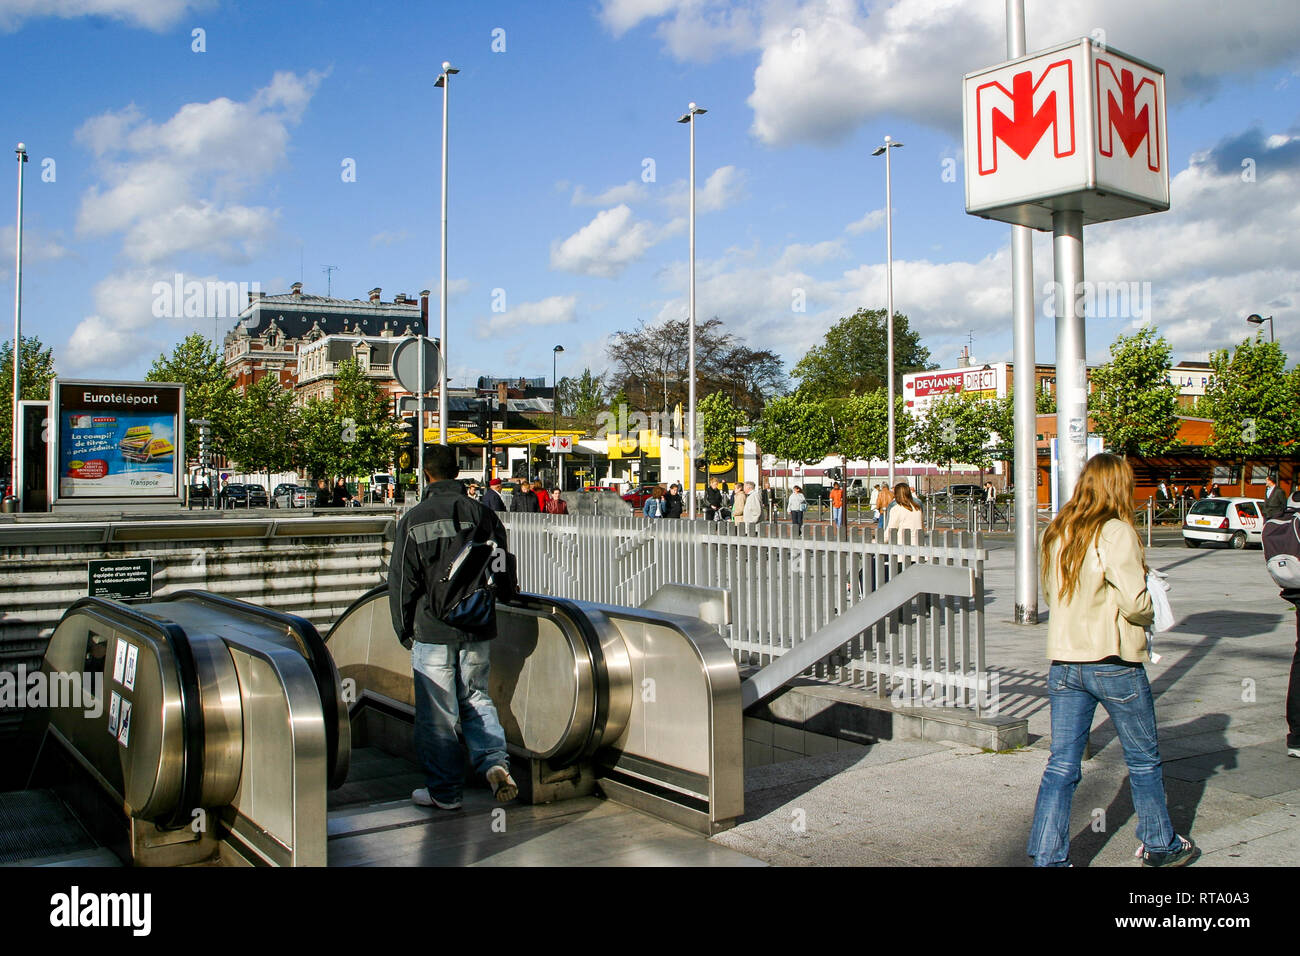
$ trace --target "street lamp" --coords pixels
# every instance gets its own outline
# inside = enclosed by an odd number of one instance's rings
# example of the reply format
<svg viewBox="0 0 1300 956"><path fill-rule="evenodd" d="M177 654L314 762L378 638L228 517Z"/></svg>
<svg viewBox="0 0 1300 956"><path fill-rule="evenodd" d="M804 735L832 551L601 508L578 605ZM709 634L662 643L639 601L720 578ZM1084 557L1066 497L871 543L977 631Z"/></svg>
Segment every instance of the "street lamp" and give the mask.
<svg viewBox="0 0 1300 956"><path fill-rule="evenodd" d="M23 235L23 178L24 166L29 160L24 144L20 142L15 149L18 167L16 245L13 364L13 400L11 424L11 462L10 481L14 510L18 512L21 484L18 469L18 457L20 426L21 317L22 259Z"/></svg>
<svg viewBox="0 0 1300 956"><path fill-rule="evenodd" d="M435 88L442 88L444 93L442 131L442 181L441 226L440 335L439 346L441 359L439 373L439 442L445 445L447 441L448 402L447 395L447 349L448 321L447 317L448 281L447 251L448 191L448 106L449 76L461 72L445 60L442 64L442 71L435 83ZM422 391L421 398L421 419L420 474L421 488L423 481L423 402L424 396ZM423 343L421 343L421 364L420 387L424 389L423 360Z"/></svg>
<svg viewBox="0 0 1300 956"><path fill-rule="evenodd" d="M689 442L685 462L688 519L696 518L695 477L694 459L696 455L696 349L695 345L696 315L695 290L696 286L695 259L696 192L695 185L695 142L694 119L696 115L703 114L708 111L692 102L688 104L688 110L677 122L687 124L690 130L689 177L689 301L688 372L689 379L688 394L688 428Z"/></svg>
<svg viewBox="0 0 1300 956"><path fill-rule="evenodd" d="M565 351L563 345L555 345L553 349L553 395L552 399L553 411L552 446L554 448L558 425L558 415L559 401L557 369L558 354ZM563 491L562 459L557 450L553 450L553 464L557 469L558 482L557 487L559 491Z"/></svg>
<svg viewBox="0 0 1300 956"><path fill-rule="evenodd" d="M1265 322L1269 322L1270 334L1270 342L1275 341L1274 336L1273 316L1263 317L1258 314L1252 314L1247 317L1246 321L1252 324L1261 325Z"/></svg>
<svg viewBox="0 0 1300 956"><path fill-rule="evenodd" d="M886 155L886 213L887 235L887 372L888 456L889 460L888 473L889 488L893 488L895 481L895 465L896 457L895 440L896 434L894 388L894 316L892 274L892 184L889 149L903 146L886 135L883 144L872 151L872 156Z"/></svg>

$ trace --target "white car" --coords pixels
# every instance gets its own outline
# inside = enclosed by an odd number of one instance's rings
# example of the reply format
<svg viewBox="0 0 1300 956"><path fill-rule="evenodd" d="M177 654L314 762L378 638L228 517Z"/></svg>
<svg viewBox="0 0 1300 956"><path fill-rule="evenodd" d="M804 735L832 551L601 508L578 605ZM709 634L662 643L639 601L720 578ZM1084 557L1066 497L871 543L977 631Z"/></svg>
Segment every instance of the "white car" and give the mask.
<svg viewBox="0 0 1300 956"><path fill-rule="evenodd" d="M1258 499L1233 497L1229 498L1207 498L1196 501L1185 516L1182 533L1186 546L1190 548L1198 547L1203 541L1229 545L1234 549L1243 549L1248 544L1260 544L1264 520L1260 508L1262 502Z"/></svg>

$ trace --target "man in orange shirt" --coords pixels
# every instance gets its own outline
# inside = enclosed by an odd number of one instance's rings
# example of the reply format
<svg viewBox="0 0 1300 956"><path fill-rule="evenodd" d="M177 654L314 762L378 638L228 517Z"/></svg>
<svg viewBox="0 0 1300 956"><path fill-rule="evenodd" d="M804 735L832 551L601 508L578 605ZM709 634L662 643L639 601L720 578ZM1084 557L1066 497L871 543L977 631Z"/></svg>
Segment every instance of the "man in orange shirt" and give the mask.
<svg viewBox="0 0 1300 956"><path fill-rule="evenodd" d="M842 526L845 524L844 501L844 491L837 480L833 485L830 496L832 515L832 524L836 526Z"/></svg>

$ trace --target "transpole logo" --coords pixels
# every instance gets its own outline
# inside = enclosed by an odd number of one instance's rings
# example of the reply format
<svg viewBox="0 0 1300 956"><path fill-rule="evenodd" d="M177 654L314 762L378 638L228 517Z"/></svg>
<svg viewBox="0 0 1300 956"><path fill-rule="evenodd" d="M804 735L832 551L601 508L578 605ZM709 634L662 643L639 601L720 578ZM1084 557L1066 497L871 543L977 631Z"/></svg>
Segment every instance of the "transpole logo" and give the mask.
<svg viewBox="0 0 1300 956"><path fill-rule="evenodd" d="M978 135L978 171L981 176L998 172L998 140L1002 142L1023 160L1028 160L1049 128L1053 130L1052 143L1056 159L1071 155L1075 152L1074 118L1073 64L1068 58L1048 65L1036 82L1030 69L1013 75L1011 91L995 80L976 88Z"/></svg>
<svg viewBox="0 0 1300 956"><path fill-rule="evenodd" d="M1098 153L1109 158L1114 154L1114 134L1117 134L1129 158L1133 158L1145 140L1147 169L1157 173L1160 169L1157 87L1153 77L1144 76L1138 82L1133 70L1121 66L1119 75L1110 61L1099 58L1096 62L1096 71L1098 98Z"/></svg>

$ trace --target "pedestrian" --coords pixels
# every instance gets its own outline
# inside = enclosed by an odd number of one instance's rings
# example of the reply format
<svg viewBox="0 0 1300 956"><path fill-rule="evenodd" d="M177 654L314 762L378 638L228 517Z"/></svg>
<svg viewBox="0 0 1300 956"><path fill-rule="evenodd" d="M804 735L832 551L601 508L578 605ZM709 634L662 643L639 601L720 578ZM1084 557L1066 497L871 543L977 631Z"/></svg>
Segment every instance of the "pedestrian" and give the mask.
<svg viewBox="0 0 1300 956"><path fill-rule="evenodd" d="M537 496L531 491L531 482L522 479L512 494L509 509L510 513L537 513L540 509Z"/></svg>
<svg viewBox="0 0 1300 956"><path fill-rule="evenodd" d="M710 479L709 486L705 492L705 519L711 521L718 521L723 505L723 498L720 488L720 480L715 477Z"/></svg>
<svg viewBox="0 0 1300 956"><path fill-rule="evenodd" d="M683 512L683 502L679 484L673 483L669 488L664 497L664 512L663 517L668 518L680 519Z"/></svg>
<svg viewBox="0 0 1300 956"><path fill-rule="evenodd" d="M548 499L545 509L545 513L559 515L567 515L568 511L567 504L561 496L556 488L552 487L549 492Z"/></svg>
<svg viewBox="0 0 1300 956"><path fill-rule="evenodd" d="M764 480L762 496L762 500L765 520L777 521L778 501L776 492L771 486L770 480Z"/></svg>
<svg viewBox="0 0 1300 956"><path fill-rule="evenodd" d="M747 533L752 534L756 533L759 524L763 517L762 495L756 488L753 481L744 483L744 492L745 496L742 514Z"/></svg>
<svg viewBox="0 0 1300 956"><path fill-rule="evenodd" d="M317 479L317 485L315 503L315 508L327 508L331 506L331 498L330 491L324 478Z"/></svg>
<svg viewBox="0 0 1300 956"><path fill-rule="evenodd" d="M913 495L907 482L898 482L894 488L892 498L893 507L889 509L885 532L904 531L912 531L911 540L916 542L920 533L923 529L923 515L920 504ZM898 534L898 541L905 541L904 535Z"/></svg>
<svg viewBox="0 0 1300 956"><path fill-rule="evenodd" d="M746 503L746 494L745 489L748 483L742 484L738 483L733 495L731 505L731 514L734 524L738 527L742 525L744 520L744 510Z"/></svg>
<svg viewBox="0 0 1300 956"><path fill-rule="evenodd" d="M839 482L835 481L830 492L831 511L832 523L835 526L844 526L844 491Z"/></svg>
<svg viewBox="0 0 1300 956"><path fill-rule="evenodd" d="M458 722L475 772L484 776L499 803L515 799L519 789L510 774L505 736L489 689L490 667L489 641L497 636L496 599L513 597L517 592L504 526L494 512L468 498L458 480L457 451L448 445L427 445L422 465L428 485L423 499L402 518L396 530L388 586L392 624L403 646L411 651L415 696L414 744L427 784L413 791L411 799L416 805L451 810L460 809L465 776L464 759L456 730ZM435 592L429 582L446 581L453 561L459 566L456 578L473 588L455 606L443 609L440 602L459 594ZM464 569L472 561L477 570L471 575Z"/></svg>
<svg viewBox="0 0 1300 956"><path fill-rule="evenodd" d="M806 499L802 492L802 486L795 485L791 494L787 499L786 506L792 524L801 536L804 516L807 505Z"/></svg>
<svg viewBox="0 0 1300 956"><path fill-rule="evenodd" d="M1161 501L1167 501L1171 499L1164 479L1161 479L1158 484L1157 489L1157 498Z"/></svg>
<svg viewBox="0 0 1300 956"><path fill-rule="evenodd" d="M532 492L536 498L538 506L537 511L543 513L547 512L547 507L550 496L541 481L532 482Z"/></svg>
<svg viewBox="0 0 1300 956"><path fill-rule="evenodd" d="M1262 508L1264 520L1280 517L1287 508L1286 502L1287 498L1277 480L1277 476L1270 472L1266 478L1266 493Z"/></svg>
<svg viewBox="0 0 1300 956"><path fill-rule="evenodd" d="M332 503L333 507L343 508L348 506L352 498L347 486L346 481L342 478L338 478L333 490Z"/></svg>
<svg viewBox="0 0 1300 956"><path fill-rule="evenodd" d="M987 525L991 527L994 520L997 493L994 485L991 480L985 482L984 488L987 517Z"/></svg>
<svg viewBox="0 0 1300 956"><path fill-rule="evenodd" d="M491 510L498 513L506 511L506 506L497 489L501 483L501 479L495 478L490 481L488 486L483 492L482 503Z"/></svg>
<svg viewBox="0 0 1300 956"><path fill-rule="evenodd" d="M718 521L725 521L733 517L730 506L733 500L733 496L725 481L720 481L720 487L719 487L721 503L718 514Z"/></svg>
<svg viewBox="0 0 1300 956"><path fill-rule="evenodd" d="M888 527L889 512L894 503L894 496L887 484L883 483L880 486L880 492L877 500L878 514L878 529L882 535Z"/></svg>
<svg viewBox="0 0 1300 956"><path fill-rule="evenodd" d="M663 518L665 511L663 501L665 496L665 492L662 486L657 485L653 488L649 497L644 500L643 507L643 515L648 518Z"/></svg>
<svg viewBox="0 0 1300 956"><path fill-rule="evenodd" d="M1043 591L1050 609L1047 648L1051 664L1047 682L1051 714L1051 754L1040 783L1028 848L1036 866L1069 866L1070 805L1081 776L1081 761L1097 704L1104 706L1118 736L1127 766L1143 861L1145 866L1182 866L1196 856L1194 842L1177 834L1170 820L1163 782L1153 698L1143 664L1149 659L1146 631L1155 621L1142 545L1133 522L1134 475L1129 464L1119 456L1101 452L1087 461L1071 498L1045 530L1041 546Z"/></svg>
<svg viewBox="0 0 1300 956"><path fill-rule="evenodd" d="M1216 483L1212 483L1210 487L1209 497L1216 498L1221 497L1220 486Z"/></svg>

